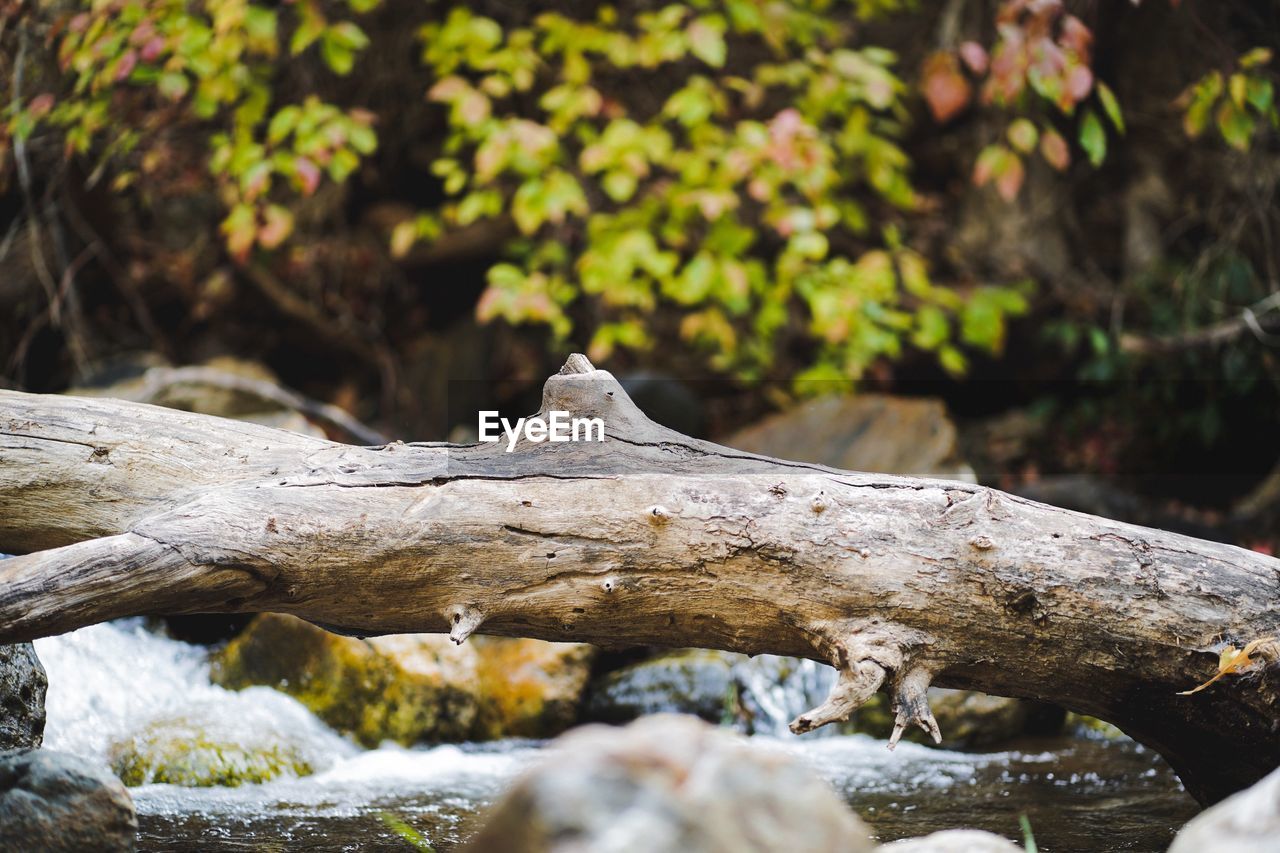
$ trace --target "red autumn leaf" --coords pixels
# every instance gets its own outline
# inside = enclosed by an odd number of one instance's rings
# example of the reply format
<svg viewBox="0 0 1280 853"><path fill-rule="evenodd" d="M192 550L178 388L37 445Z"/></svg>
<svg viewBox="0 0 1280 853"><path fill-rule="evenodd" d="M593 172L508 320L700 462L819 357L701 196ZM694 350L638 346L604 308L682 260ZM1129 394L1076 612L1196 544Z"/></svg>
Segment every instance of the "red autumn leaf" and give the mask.
<svg viewBox="0 0 1280 853"><path fill-rule="evenodd" d="M1065 171L1070 164L1070 155L1068 146L1064 138L1058 133L1051 129L1046 129L1041 136L1040 143L1040 151L1045 160L1057 171Z"/></svg>
<svg viewBox="0 0 1280 853"><path fill-rule="evenodd" d="M294 168L295 174L302 188L304 195L310 196L316 191L321 177L319 168L310 159L303 157L297 157L294 162Z"/></svg>
<svg viewBox="0 0 1280 853"><path fill-rule="evenodd" d="M263 223L258 230L258 241L265 249L273 249L279 246L292 231L294 220L292 213L279 205L269 205L263 213Z"/></svg>
<svg viewBox="0 0 1280 853"><path fill-rule="evenodd" d="M960 45L958 50L960 57L967 67L976 75L981 75L985 73L989 64L989 57L987 51L979 43L972 41L966 41Z"/></svg>
<svg viewBox="0 0 1280 853"><path fill-rule="evenodd" d="M165 37L157 35L146 42L140 50L140 54L143 60L147 62L153 62L160 57L163 53L167 43Z"/></svg>
<svg viewBox="0 0 1280 853"><path fill-rule="evenodd" d="M1068 15L1063 18L1059 40L1062 45L1076 54L1083 62L1089 63L1090 49L1093 39L1093 33L1079 19L1072 15Z"/></svg>
<svg viewBox="0 0 1280 853"><path fill-rule="evenodd" d="M32 118L38 118L44 115L50 111L54 104L54 96L49 93L44 93L32 99L27 108L27 110Z"/></svg>
<svg viewBox="0 0 1280 853"><path fill-rule="evenodd" d="M923 93L936 122L944 123L954 117L968 104L971 94L970 86L959 70L955 57L947 53L935 53L926 60L923 67Z"/></svg>
<svg viewBox="0 0 1280 853"><path fill-rule="evenodd" d="M114 76L114 81L119 82L125 80L135 68L137 61L137 55L132 49L121 56L117 64Z"/></svg>
<svg viewBox="0 0 1280 853"><path fill-rule="evenodd" d="M1093 75L1088 67L1081 65L1074 65L1068 73L1066 84L1067 93L1075 103L1079 103L1087 97L1093 86Z"/></svg>

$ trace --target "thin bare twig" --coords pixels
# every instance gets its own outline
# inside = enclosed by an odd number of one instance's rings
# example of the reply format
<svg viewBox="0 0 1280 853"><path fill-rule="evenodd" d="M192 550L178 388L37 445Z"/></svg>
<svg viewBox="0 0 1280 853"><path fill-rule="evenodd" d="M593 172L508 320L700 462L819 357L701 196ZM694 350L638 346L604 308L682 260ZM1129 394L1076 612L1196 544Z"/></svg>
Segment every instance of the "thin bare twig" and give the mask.
<svg viewBox="0 0 1280 853"><path fill-rule="evenodd" d="M174 368L156 367L146 371L141 402L153 401L161 397L165 391L179 385L202 385L249 395L297 412L322 424L340 430L365 445L382 445L387 443L387 437L363 423L339 407L319 401L269 381L247 377L214 368L194 366Z"/></svg>
<svg viewBox="0 0 1280 853"><path fill-rule="evenodd" d="M1251 332L1260 342L1272 346L1280 346L1280 335L1269 332L1263 325L1263 318L1270 320L1267 315L1280 308L1280 290L1241 310L1238 316L1197 330L1181 334L1165 336L1148 336L1125 334L1120 337L1120 348L1123 352L1144 355L1177 352L1207 346L1213 346L1227 343L1241 336L1246 332Z"/></svg>

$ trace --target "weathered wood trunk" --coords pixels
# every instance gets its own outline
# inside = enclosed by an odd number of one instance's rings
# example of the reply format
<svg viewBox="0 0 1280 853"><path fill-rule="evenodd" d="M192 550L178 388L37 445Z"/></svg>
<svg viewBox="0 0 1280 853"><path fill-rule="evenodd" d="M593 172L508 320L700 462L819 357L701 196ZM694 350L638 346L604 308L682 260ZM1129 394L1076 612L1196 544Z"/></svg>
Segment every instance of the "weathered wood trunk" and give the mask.
<svg viewBox="0 0 1280 853"><path fill-rule="evenodd" d="M1240 549L1073 513L969 484L870 475L759 457L689 438L649 422L613 378L576 355L545 387L543 410L604 419L607 438L600 442L449 445L346 446L258 426L117 401L0 392L0 550L30 554L0 562L0 643L26 640L139 613L280 611L352 633L448 632L461 643L472 631L603 644L661 644L804 656L831 663L841 675L828 701L792 724L800 732L845 717L883 685L892 691L900 727L914 724L937 734L924 694L930 683L1050 701L1112 722L1167 757L1196 798L1209 803L1254 782L1280 763L1277 668L1262 663L1250 677L1229 677L1193 696L1176 695L1213 675L1222 646L1280 633L1280 560Z"/></svg>

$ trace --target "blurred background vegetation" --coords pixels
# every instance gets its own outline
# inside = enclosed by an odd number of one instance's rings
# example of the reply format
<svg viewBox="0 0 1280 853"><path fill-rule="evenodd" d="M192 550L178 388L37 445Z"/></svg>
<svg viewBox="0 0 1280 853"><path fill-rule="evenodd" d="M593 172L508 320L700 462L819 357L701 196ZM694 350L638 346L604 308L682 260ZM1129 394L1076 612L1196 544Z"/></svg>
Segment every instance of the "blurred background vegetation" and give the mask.
<svg viewBox="0 0 1280 853"><path fill-rule="evenodd" d="M940 397L965 426L964 449L982 480L1017 489L1069 472L1107 487L1039 492L1039 497L1274 550L1280 501L1280 121L1275 100L1280 3L1243 0L695 0L683 3L456 3L421 0L0 0L0 382L35 392L106 384L155 364L199 364L227 354L263 365L282 383L404 439L443 439L481 407L529 407L543 378L575 349L618 374L688 384L711 436L818 392L859 390Z"/></svg>

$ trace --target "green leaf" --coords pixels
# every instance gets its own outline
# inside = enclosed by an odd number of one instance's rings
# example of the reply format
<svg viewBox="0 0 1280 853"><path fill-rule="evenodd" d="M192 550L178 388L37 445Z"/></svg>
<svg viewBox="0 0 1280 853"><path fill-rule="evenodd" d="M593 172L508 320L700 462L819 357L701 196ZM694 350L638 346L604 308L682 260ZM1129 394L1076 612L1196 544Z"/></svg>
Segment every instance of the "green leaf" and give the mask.
<svg viewBox="0 0 1280 853"><path fill-rule="evenodd" d="M190 87L190 82L186 76L180 72L170 71L161 74L157 83L157 88L161 95L173 101L179 100L186 95Z"/></svg>
<svg viewBox="0 0 1280 853"><path fill-rule="evenodd" d="M1240 57L1239 64L1241 68L1249 68L1269 63L1272 58L1272 52L1269 48L1259 47L1251 50Z"/></svg>
<svg viewBox="0 0 1280 853"><path fill-rule="evenodd" d="M712 16L696 19L688 28L689 49L696 57L712 67L719 68L724 66L727 51L724 36L724 22Z"/></svg>
<svg viewBox="0 0 1280 853"><path fill-rule="evenodd" d="M1121 134L1125 134L1125 126L1120 106L1117 98L1109 86L1101 81L1097 81L1096 88L1103 108L1115 129Z"/></svg>
<svg viewBox="0 0 1280 853"><path fill-rule="evenodd" d="M1241 151L1248 151L1255 126L1255 122L1244 110L1240 109L1230 100L1224 100L1220 105L1217 115L1217 125L1224 139L1233 147Z"/></svg>
<svg viewBox="0 0 1280 853"><path fill-rule="evenodd" d="M1090 162L1095 168L1101 165L1105 159L1107 150L1107 143L1106 134L1099 119L1094 111L1090 109L1085 112L1079 132L1079 142L1082 148L1086 153Z"/></svg>
<svg viewBox="0 0 1280 853"><path fill-rule="evenodd" d="M607 195L616 202L624 202L630 199L636 190L637 184L636 178L628 172L618 171L612 171L606 174L602 182L602 187Z"/></svg>
<svg viewBox="0 0 1280 853"><path fill-rule="evenodd" d="M269 144L277 144L283 140L296 128L302 112L297 105L290 105L282 108L274 115L268 125L267 137Z"/></svg>
<svg viewBox="0 0 1280 853"><path fill-rule="evenodd" d="M359 157L349 149L342 148L335 151L328 165L328 171L331 178L337 183L341 183L359 166Z"/></svg>
<svg viewBox="0 0 1280 853"><path fill-rule="evenodd" d="M828 241L824 234L817 232L808 232L794 235L789 241L788 249L801 257L811 260L820 260L826 256L828 249Z"/></svg>
<svg viewBox="0 0 1280 853"><path fill-rule="evenodd" d="M322 56L327 66L338 75L344 76L350 72L354 66L355 54L350 48L326 34L321 43L321 50Z"/></svg>
<svg viewBox="0 0 1280 853"><path fill-rule="evenodd" d="M1261 78L1250 78L1248 85L1246 99L1259 113L1266 113L1271 107L1273 103L1273 83L1269 80Z"/></svg>
<svg viewBox="0 0 1280 853"><path fill-rule="evenodd" d="M534 233L542 224L546 217L544 188L542 181L534 179L525 182L517 191L512 202L512 216L520 231L527 235Z"/></svg>
<svg viewBox="0 0 1280 853"><path fill-rule="evenodd" d="M299 54L305 50L325 33L325 21L319 14L304 12L300 16L300 21L290 40L290 54L295 55ZM304 10L310 7L304 6Z"/></svg>
<svg viewBox="0 0 1280 853"><path fill-rule="evenodd" d="M916 316L917 328L912 337L912 343L921 349L932 350L937 348L943 344L949 336L949 326L945 315L937 306L927 305L920 308Z"/></svg>
<svg viewBox="0 0 1280 853"><path fill-rule="evenodd" d="M1008 139L1014 148L1025 154L1031 153L1036 147L1038 140L1038 131L1032 122L1024 118L1020 118L1011 123L1007 131Z"/></svg>
<svg viewBox="0 0 1280 853"><path fill-rule="evenodd" d="M377 149L377 136L374 130L368 125L357 122L353 122L349 129L349 136L352 147L363 156L371 154Z"/></svg>

